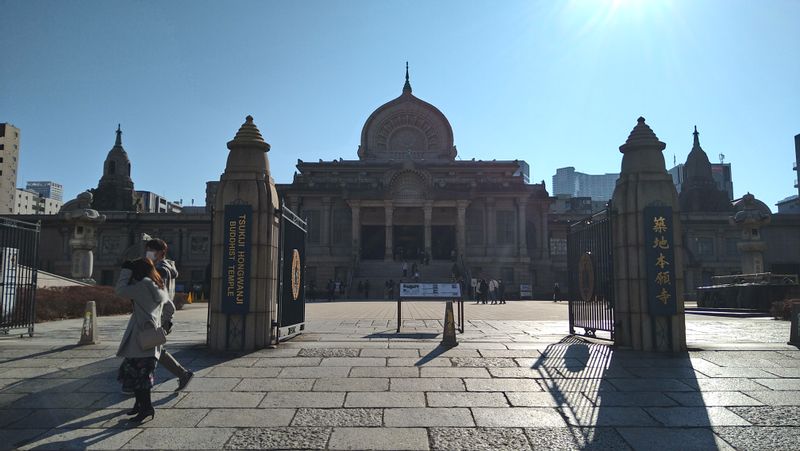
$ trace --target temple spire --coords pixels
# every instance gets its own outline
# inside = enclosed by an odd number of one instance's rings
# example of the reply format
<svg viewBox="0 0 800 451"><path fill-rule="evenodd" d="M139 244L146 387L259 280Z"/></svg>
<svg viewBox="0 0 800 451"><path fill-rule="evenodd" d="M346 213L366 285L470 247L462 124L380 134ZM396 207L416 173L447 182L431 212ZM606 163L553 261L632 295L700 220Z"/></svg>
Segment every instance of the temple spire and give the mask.
<svg viewBox="0 0 800 451"><path fill-rule="evenodd" d="M118 124L118 129L116 130L116 134L115 147L120 147L122 146L121 139L122 132L121 131L121 124Z"/></svg>
<svg viewBox="0 0 800 451"><path fill-rule="evenodd" d="M699 139L699 133L698 133L696 125L694 127L693 137L694 136L693 144L693 148L700 148Z"/></svg>
<svg viewBox="0 0 800 451"><path fill-rule="evenodd" d="M408 62L406 62L406 63L405 83L403 89L403 93L410 93L413 91L412 90L409 79L409 75Z"/></svg>

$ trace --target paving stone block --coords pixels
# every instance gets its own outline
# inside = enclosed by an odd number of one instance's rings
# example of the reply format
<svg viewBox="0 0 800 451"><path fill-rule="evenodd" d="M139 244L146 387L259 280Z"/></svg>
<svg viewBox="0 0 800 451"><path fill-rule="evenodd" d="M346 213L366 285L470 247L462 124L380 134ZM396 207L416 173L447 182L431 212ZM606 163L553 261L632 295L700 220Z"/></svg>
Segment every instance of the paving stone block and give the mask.
<svg viewBox="0 0 800 451"><path fill-rule="evenodd" d="M556 407L564 405L577 406L592 406L591 401L579 392L569 392L557 394L546 392L506 392L506 396L513 407Z"/></svg>
<svg viewBox="0 0 800 451"><path fill-rule="evenodd" d="M467 391L475 391L490 392L495 391L499 392L528 391L542 391L542 387L534 380L528 379L464 379Z"/></svg>
<svg viewBox="0 0 800 451"><path fill-rule="evenodd" d="M758 390L763 389L763 387L748 379L740 378L705 378L690 380L682 379L680 380L689 386L704 392L709 391L737 391ZM668 391L666 388L664 391Z"/></svg>
<svg viewBox="0 0 800 451"><path fill-rule="evenodd" d="M479 351L482 357L492 358L490 357L513 358L523 358L536 359L541 356L541 352L536 349L480 349Z"/></svg>
<svg viewBox="0 0 800 451"><path fill-rule="evenodd" d="M106 433L98 433L98 429L75 429L71 430L53 430L40 435L34 439L30 440L22 440L26 443L18 448L24 450L30 449L45 450L80 449L117 449L121 448L129 441L139 434L141 430L120 430L110 431Z"/></svg>
<svg viewBox="0 0 800 451"><path fill-rule="evenodd" d="M661 392L625 392L602 391L598 392L587 392L583 394L597 406L612 407L645 407L668 406L678 406L677 402ZM698 394L694 392L685 392L693 395Z"/></svg>
<svg viewBox="0 0 800 451"><path fill-rule="evenodd" d="M761 426L800 426L800 406L751 406L749 407L729 407L729 410L753 424Z"/></svg>
<svg viewBox="0 0 800 451"><path fill-rule="evenodd" d="M589 427L585 428L575 427L565 428L526 428L525 432L533 450L546 449L565 451L588 451L625 450L630 449L623 439L613 428L599 427Z"/></svg>
<svg viewBox="0 0 800 451"><path fill-rule="evenodd" d="M725 391L727 392L710 392L705 391L701 392L688 392L664 393L668 396L684 406L710 407L715 406L759 406L763 404L755 399L739 392Z"/></svg>
<svg viewBox="0 0 800 451"><path fill-rule="evenodd" d="M36 438L42 436L49 430L46 429L3 429L2 444L1 449L21 449L21 447L29 444L35 441Z"/></svg>
<svg viewBox="0 0 800 451"><path fill-rule="evenodd" d="M521 407L491 408L477 407L471 409L477 426L486 427L560 427L567 426L563 418L555 409L549 408L533 408Z"/></svg>
<svg viewBox="0 0 800 451"><path fill-rule="evenodd" d="M203 377L212 378L263 378L276 377L279 373L281 369L280 367L214 367L204 374ZM198 373L195 373L195 377L197 377ZM194 380L190 386L190 387L194 384Z"/></svg>
<svg viewBox="0 0 800 451"><path fill-rule="evenodd" d="M420 377L425 378L425 377L446 378L490 378L491 376L485 368L455 368L433 367L422 367L420 370Z"/></svg>
<svg viewBox="0 0 800 451"><path fill-rule="evenodd" d="M233 409L212 409L197 425L197 427L234 427L238 428L249 427L273 427L288 426L295 414L295 409L261 408L249 409L251 408L237 408ZM183 410L176 409L177 413Z"/></svg>
<svg viewBox="0 0 800 451"><path fill-rule="evenodd" d="M241 381L232 391L251 392L289 391L310 391L315 381L314 379L300 379L246 378Z"/></svg>
<svg viewBox="0 0 800 451"><path fill-rule="evenodd" d="M751 426L749 427L714 427L713 431L733 447L739 450L758 451L793 450L797 449L800 442L800 427L771 427Z"/></svg>
<svg viewBox="0 0 800 451"><path fill-rule="evenodd" d="M238 378L223 378L219 377L211 378L206 378L194 377L191 382L184 390L187 392L220 392L231 391L242 380ZM171 392L175 390L176 386L176 382L171 380L157 385L152 390L156 392Z"/></svg>
<svg viewBox="0 0 800 451"><path fill-rule="evenodd" d="M229 428L218 428L152 428L144 430L125 445L123 449L221 449L232 435L235 429Z"/></svg>
<svg viewBox="0 0 800 451"><path fill-rule="evenodd" d="M431 440L431 449L439 450L512 451L517 451L531 448L522 429L514 428L432 428L428 430Z"/></svg>
<svg viewBox="0 0 800 451"><path fill-rule="evenodd" d="M370 348L366 349L362 349L360 353L360 357L373 357L396 358L419 358L419 351L416 349L373 349Z"/></svg>
<svg viewBox="0 0 800 451"><path fill-rule="evenodd" d="M105 397L108 393L64 393L42 392L44 393L31 394L16 400L10 405L14 408L40 408L44 407L52 409L65 408L83 408L88 407L100 399Z"/></svg>
<svg viewBox="0 0 800 451"><path fill-rule="evenodd" d="M800 391L800 378L796 379L790 379L755 379L753 381L760 385L756 386L757 388L742 389L748 391L763 390L763 386L773 390L786 391Z"/></svg>
<svg viewBox="0 0 800 451"><path fill-rule="evenodd" d="M209 409L156 409L156 415L151 419L136 426L130 422L130 416L124 415L124 411L118 411L113 419L107 421L101 425L106 428L129 428L133 427L148 428L156 427L167 428L171 427L180 428L191 428L197 426L200 421L209 413Z"/></svg>
<svg viewBox="0 0 800 451"><path fill-rule="evenodd" d="M352 408L340 409L324 409L302 408L297 410L297 413L292 422L292 426L326 426L349 427L381 427L383 419L383 409L377 409Z"/></svg>
<svg viewBox="0 0 800 451"><path fill-rule="evenodd" d="M349 373L349 377L389 377L408 378L410 377L419 378L419 368L415 367L353 367Z"/></svg>
<svg viewBox="0 0 800 451"><path fill-rule="evenodd" d="M505 396L501 393L491 392L430 392L426 394L429 407L507 407L508 403Z"/></svg>
<svg viewBox="0 0 800 451"><path fill-rule="evenodd" d="M650 378L646 379L611 379L607 381L619 391L627 392L636 391L643 391L647 392L656 390L663 391L696 391L698 387L690 385L688 380L681 381L674 379L667 379Z"/></svg>
<svg viewBox="0 0 800 451"><path fill-rule="evenodd" d="M260 408L271 407L291 408L310 407L315 407L319 408L328 407L341 407L345 398L345 393L341 392L269 392L259 406Z"/></svg>
<svg viewBox="0 0 800 451"><path fill-rule="evenodd" d="M279 373L278 378L311 378L313 379L329 377L347 377L350 371L351 367L286 367Z"/></svg>
<svg viewBox="0 0 800 451"><path fill-rule="evenodd" d="M264 393L224 392L193 392L188 394L177 403L175 407L182 408L231 408L240 407L245 408L258 406L261 401L264 397Z"/></svg>
<svg viewBox="0 0 800 451"><path fill-rule="evenodd" d="M68 428L86 428L101 427L105 422L119 414L121 410L99 410L100 414L94 415L96 411L92 409L70 409L56 408L52 409L44 408L30 410L23 410L21 416L15 421L9 422L5 428L11 429L15 429Z"/></svg>
<svg viewBox="0 0 800 451"><path fill-rule="evenodd" d="M452 357L451 360L456 367L482 367L487 368L514 367L518 367L518 366L515 360L510 358L490 358L468 357Z"/></svg>
<svg viewBox="0 0 800 451"><path fill-rule="evenodd" d="M636 450L650 450L655 449L667 451L705 451L709 450L734 451L729 445L708 428L617 428L618 433ZM749 450L754 448L739 448Z"/></svg>
<svg viewBox="0 0 800 451"><path fill-rule="evenodd" d="M457 378L392 378L390 385L391 391L406 392L414 392L451 391L464 391L465 387L463 381Z"/></svg>
<svg viewBox="0 0 800 451"><path fill-rule="evenodd" d="M598 392L617 391L615 385L611 383L611 380L593 379L538 379L538 382L544 390L553 393L576 392Z"/></svg>
<svg viewBox="0 0 800 451"><path fill-rule="evenodd" d="M764 390L760 391L748 391L743 393L757 400L766 405L779 406L800 406L800 391L771 391Z"/></svg>
<svg viewBox="0 0 800 451"><path fill-rule="evenodd" d="M449 408L389 408L384 410L384 424L388 427L470 427L475 425L469 409L463 408L447 407Z"/></svg>
<svg viewBox="0 0 800 451"><path fill-rule="evenodd" d="M538 379L550 377L561 377L557 371L557 370L542 371L529 368L487 368L492 377L499 378L523 378Z"/></svg>
<svg viewBox="0 0 800 451"><path fill-rule="evenodd" d="M597 407L589 405L580 405L576 406L566 405L558 409L565 417L569 425L590 427L597 426L659 426L659 424L650 417L640 407Z"/></svg>
<svg viewBox="0 0 800 451"><path fill-rule="evenodd" d="M361 391L385 391L389 389L389 378L364 378L346 377L344 378L325 378L317 379L313 387L313 391L331 392L340 391L352 392Z"/></svg>
<svg viewBox="0 0 800 451"><path fill-rule="evenodd" d="M699 427L722 426L745 426L751 424L737 415L730 410L724 407L649 407L644 410L662 424L668 427Z"/></svg>
<svg viewBox="0 0 800 451"><path fill-rule="evenodd" d="M353 393L348 393L345 402L345 407L425 407L425 398L424 393L418 392L355 392Z"/></svg>
<svg viewBox="0 0 800 451"><path fill-rule="evenodd" d="M452 367L452 363L449 358L437 357L430 360L425 360L421 357L419 358L391 357L387 359L387 366L392 367Z"/></svg>
<svg viewBox="0 0 800 451"><path fill-rule="evenodd" d="M335 428L330 438L329 449L334 450L362 450L366 449L375 450L428 450L428 438L426 430L422 428Z"/></svg>
<svg viewBox="0 0 800 451"><path fill-rule="evenodd" d="M133 395L125 394L119 392L109 394L92 404L91 409L130 409L134 402ZM155 408L166 408L173 407L182 399L186 396L186 393L166 392L151 392L151 400Z"/></svg>
<svg viewBox="0 0 800 451"><path fill-rule="evenodd" d="M304 348L299 351L298 356L303 357L322 357L326 358L333 357L358 357L361 350L358 348Z"/></svg>
<svg viewBox="0 0 800 451"><path fill-rule="evenodd" d="M329 358L323 358L320 366L325 367L386 367L386 358L371 357L331 357Z"/></svg>
<svg viewBox="0 0 800 451"><path fill-rule="evenodd" d="M274 358L259 358L253 366L258 367L318 367L323 358L317 357L276 357Z"/></svg>

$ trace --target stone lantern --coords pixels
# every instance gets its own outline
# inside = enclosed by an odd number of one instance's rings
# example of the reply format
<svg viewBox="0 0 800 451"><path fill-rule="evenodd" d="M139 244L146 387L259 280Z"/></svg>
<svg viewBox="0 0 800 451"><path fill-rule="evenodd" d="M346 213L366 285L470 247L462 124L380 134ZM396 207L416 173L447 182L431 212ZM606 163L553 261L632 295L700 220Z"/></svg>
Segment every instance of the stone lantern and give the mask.
<svg viewBox="0 0 800 451"><path fill-rule="evenodd" d="M90 283L96 283L92 277L93 271L93 252L97 245L97 237L96 230L97 226L105 221L106 216L91 208L93 195L88 191L78 195L76 199L64 205L61 211L67 222L72 225L72 233L69 243L71 254L71 277L75 279Z"/></svg>
<svg viewBox="0 0 800 451"><path fill-rule="evenodd" d="M752 274L764 272L764 266L763 253L766 249L766 244L761 238L761 228L771 222L771 212L766 205L751 194L747 194L733 204L737 212L730 219L730 224L738 226L741 230L741 237L737 247L741 255L741 269L743 274Z"/></svg>

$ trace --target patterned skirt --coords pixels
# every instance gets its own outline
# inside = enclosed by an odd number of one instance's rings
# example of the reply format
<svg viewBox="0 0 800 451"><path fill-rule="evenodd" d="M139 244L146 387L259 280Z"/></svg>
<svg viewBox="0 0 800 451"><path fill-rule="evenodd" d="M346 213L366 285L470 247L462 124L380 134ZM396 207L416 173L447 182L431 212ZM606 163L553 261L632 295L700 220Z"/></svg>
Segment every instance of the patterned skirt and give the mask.
<svg viewBox="0 0 800 451"><path fill-rule="evenodd" d="M118 371L117 379L122 385L123 392L128 392L150 390L154 384L154 373L158 360L154 357L148 357L146 358L125 358L122 363Z"/></svg>

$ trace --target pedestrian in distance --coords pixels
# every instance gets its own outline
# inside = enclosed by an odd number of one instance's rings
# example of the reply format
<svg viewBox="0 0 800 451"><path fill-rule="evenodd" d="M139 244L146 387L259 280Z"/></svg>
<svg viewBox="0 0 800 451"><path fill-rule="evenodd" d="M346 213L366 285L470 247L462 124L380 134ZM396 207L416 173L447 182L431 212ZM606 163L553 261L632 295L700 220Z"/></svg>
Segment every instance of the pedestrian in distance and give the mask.
<svg viewBox="0 0 800 451"><path fill-rule="evenodd" d="M408 264L404 259L401 266L403 278L404 277L407 277L408 273Z"/></svg>
<svg viewBox="0 0 800 451"><path fill-rule="evenodd" d="M155 413L151 399L151 390L154 384L154 372L161 353L161 345L150 346L145 338L153 334L147 329L153 329L155 333L161 329L162 306L168 301L168 295L161 278L152 261L146 258L124 262L114 292L119 296L131 299L133 304L133 310L116 355L124 359L118 371L117 379L122 385L123 392L133 393L135 398L134 407L127 414L136 416L130 420L135 423L140 423L148 417L153 418Z"/></svg>
<svg viewBox="0 0 800 451"><path fill-rule="evenodd" d="M497 288L498 293L499 303L502 304L506 304L505 289L505 285L502 280L503 279L500 279L496 282L498 282L498 290Z"/></svg>
<svg viewBox="0 0 800 451"><path fill-rule="evenodd" d="M327 291L328 302L332 302L335 298L335 284L333 280L334 279L329 279L329 281L326 287Z"/></svg>
<svg viewBox="0 0 800 451"><path fill-rule="evenodd" d="M557 302L561 300L561 292L560 287L558 282L554 282L553 293L553 302Z"/></svg>
<svg viewBox="0 0 800 451"><path fill-rule="evenodd" d="M365 280L363 286L364 298L369 300L369 296L370 284L369 280Z"/></svg>
<svg viewBox="0 0 800 451"><path fill-rule="evenodd" d="M480 279L480 286L479 284L480 290L480 299L482 304L487 304L487 300L489 288L488 283L485 279Z"/></svg>
<svg viewBox="0 0 800 451"><path fill-rule="evenodd" d="M146 257L155 263L155 267L161 278L168 297L162 308L161 322L165 331L169 336L173 327L173 319L176 308L174 304L175 288L175 282L179 274L174 261L167 258L168 246L164 240L156 238L148 241L145 246ZM194 376L193 372L186 369L167 350L162 348L159 363L178 379L178 386L175 391L180 391L186 388Z"/></svg>
<svg viewBox="0 0 800 451"><path fill-rule="evenodd" d="M498 282L493 277L489 282L489 298L491 302L492 306L493 305L497 303L497 296Z"/></svg>

